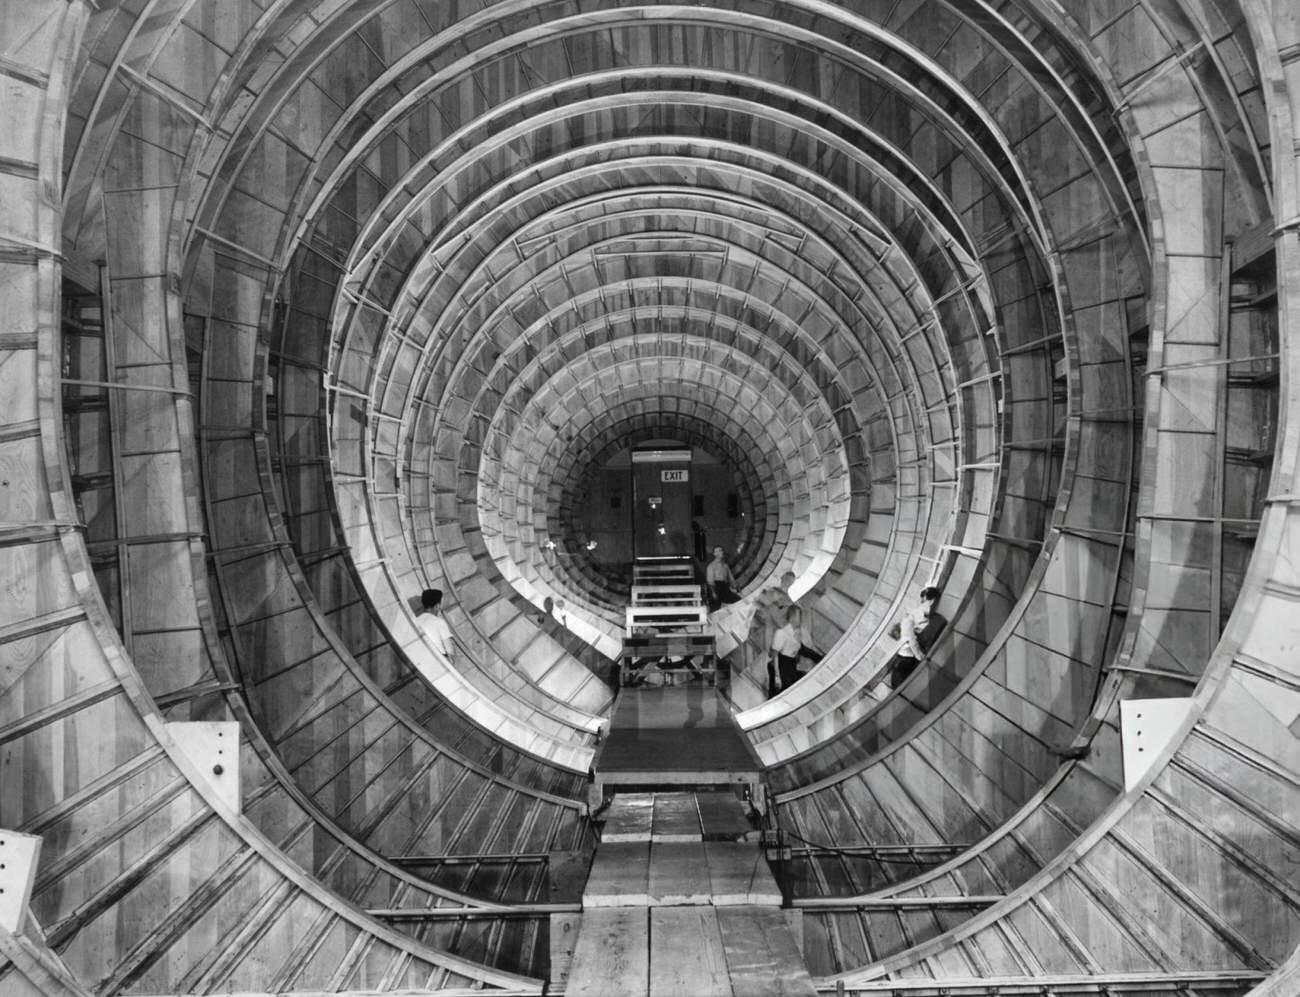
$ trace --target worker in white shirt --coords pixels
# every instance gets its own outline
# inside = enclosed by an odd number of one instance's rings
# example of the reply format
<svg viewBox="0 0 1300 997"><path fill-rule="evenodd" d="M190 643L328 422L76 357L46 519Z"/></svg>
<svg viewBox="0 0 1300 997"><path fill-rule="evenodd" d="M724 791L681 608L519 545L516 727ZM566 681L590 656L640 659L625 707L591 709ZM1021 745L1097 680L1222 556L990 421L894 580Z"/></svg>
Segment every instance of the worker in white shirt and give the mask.
<svg viewBox="0 0 1300 997"><path fill-rule="evenodd" d="M800 642L798 657L808 661L809 665L819 663L824 656L816 647L811 634L812 614L811 609L807 608L794 599L790 591L794 585L797 577L794 571L787 571L782 576L782 585L788 596L791 604L797 607L800 612L800 617L797 631Z"/></svg>
<svg viewBox="0 0 1300 997"><path fill-rule="evenodd" d="M801 649L799 630L801 612L797 606L790 605L786 610L782 624L773 636L772 651L776 658L776 689L786 689L800 677L797 667Z"/></svg>
<svg viewBox="0 0 1300 997"><path fill-rule="evenodd" d="M741 598L734 590L735 582L733 574L725 559L725 551L720 545L713 548L713 559L706 567L707 598L710 611L715 611L723 605L735 603Z"/></svg>
<svg viewBox="0 0 1300 997"><path fill-rule="evenodd" d="M441 607L442 593L440 589L427 589L422 592L421 601L424 612L418 617L420 624L436 650L450 662L453 658L454 644L451 629L443 616Z"/></svg>
<svg viewBox="0 0 1300 997"><path fill-rule="evenodd" d="M890 632L891 636L897 636L899 643L889 663L889 685L895 690L918 666L925 653L919 638L929 622L934 605L939 595L939 590L932 586L928 586L920 592L920 604L908 612L902 620L894 625Z"/></svg>

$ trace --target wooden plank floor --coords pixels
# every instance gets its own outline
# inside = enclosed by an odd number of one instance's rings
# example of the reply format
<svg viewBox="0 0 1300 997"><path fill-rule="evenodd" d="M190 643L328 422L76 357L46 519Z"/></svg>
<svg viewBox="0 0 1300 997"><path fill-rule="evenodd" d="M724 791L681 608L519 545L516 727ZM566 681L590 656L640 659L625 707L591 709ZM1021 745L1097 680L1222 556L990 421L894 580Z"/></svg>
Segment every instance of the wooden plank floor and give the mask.
<svg viewBox="0 0 1300 997"><path fill-rule="evenodd" d="M584 911L565 990L566 997L613 997L617 995L648 995L650 986L649 965L649 912L647 908L625 907Z"/></svg>
<svg viewBox="0 0 1300 997"><path fill-rule="evenodd" d="M715 908L734 997L809 997L816 992L785 912L769 907Z"/></svg>
<svg viewBox="0 0 1300 997"><path fill-rule="evenodd" d="M595 907L612 907L649 906L650 842L608 842L602 844L596 854L582 899L584 909Z"/></svg>
<svg viewBox="0 0 1300 997"><path fill-rule="evenodd" d="M598 909L585 912L565 990L566 997L813 997L817 994L783 910L759 906L728 907L687 906L646 908L636 907Z"/></svg>
<svg viewBox="0 0 1300 997"><path fill-rule="evenodd" d="M716 689L701 682L677 686L621 690L614 710L609 733L595 761L597 772L607 782L623 781L620 776L663 773L665 783L684 776L698 776L700 782L723 781L725 776L734 774L733 783L752 775L755 780L761 765Z"/></svg>
<svg viewBox="0 0 1300 997"><path fill-rule="evenodd" d="M813 997L815 992L789 919L799 914L781 910L782 896L756 840L744 840L752 831L741 800L730 790L617 794L606 812L602 836L583 895L583 914L566 981L565 992L572 997L584 995L655 997Z"/></svg>
<svg viewBox="0 0 1300 997"><path fill-rule="evenodd" d="M582 899L584 908L620 906L663 906L700 905L723 906L767 904L779 907L783 897L757 845L750 843L708 842L698 840L673 842L606 842L598 849Z"/></svg>
<svg viewBox="0 0 1300 997"><path fill-rule="evenodd" d="M757 840L759 834L747 816L747 806L730 788L711 791L618 792L602 816L601 842L636 841L726 841Z"/></svg>

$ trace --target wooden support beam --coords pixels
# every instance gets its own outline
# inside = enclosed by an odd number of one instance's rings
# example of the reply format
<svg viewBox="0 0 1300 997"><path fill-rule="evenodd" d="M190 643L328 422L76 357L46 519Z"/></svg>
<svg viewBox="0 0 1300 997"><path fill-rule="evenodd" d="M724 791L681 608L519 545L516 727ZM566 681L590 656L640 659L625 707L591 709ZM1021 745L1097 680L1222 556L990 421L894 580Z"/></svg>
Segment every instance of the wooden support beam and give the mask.
<svg viewBox="0 0 1300 997"><path fill-rule="evenodd" d="M280 270L277 264L271 259L200 226L195 226L195 232L215 243L244 256L266 267L271 275L278 275Z"/></svg>
<svg viewBox="0 0 1300 997"><path fill-rule="evenodd" d="M230 546L206 551L205 556L209 559L220 559L228 563L233 563L232 559L236 560L241 559L246 555L252 555L263 554L269 551L291 548L292 543L287 541L266 541L254 543Z"/></svg>
<svg viewBox="0 0 1300 997"><path fill-rule="evenodd" d="M512 904L508 906L491 906L477 907L455 906L420 908L405 907L401 908L367 908L366 913L371 916L390 921L430 921L472 919L514 919L548 917L552 914L582 912L582 903L542 903L538 904Z"/></svg>
<svg viewBox="0 0 1300 997"><path fill-rule="evenodd" d="M169 105L192 119L206 131L213 131L214 127L208 118L199 111L180 98L178 93L155 82L125 63L118 63L118 71Z"/></svg>
<svg viewBox="0 0 1300 997"><path fill-rule="evenodd" d="M1146 374L1160 374L1168 372L1212 368L1241 364L1269 362L1276 363L1280 356L1276 353L1267 353L1240 357L1219 357L1196 361L1189 361L1148 368Z"/></svg>
<svg viewBox="0 0 1300 997"><path fill-rule="evenodd" d="M198 683L188 687L155 696L155 702L159 709L163 709L206 696L239 690L241 686L236 683L228 683L214 680ZM137 635L143 633L137 630Z"/></svg>
<svg viewBox="0 0 1300 997"><path fill-rule="evenodd" d="M1130 674L1143 675L1170 680L1194 686L1199 684L1202 676L1196 674L1182 673L1166 669L1161 669L1120 664L1114 664L1107 667L1104 671Z"/></svg>
<svg viewBox="0 0 1300 997"><path fill-rule="evenodd" d="M517 853L479 853L447 855L404 855L393 858L393 863L400 866L437 865L454 866L458 865L487 863L544 864L550 862L550 853L537 853L519 852Z"/></svg>
<svg viewBox="0 0 1300 997"><path fill-rule="evenodd" d="M42 728L76 714L85 709L122 693L122 687L115 679L85 687L76 693L68 696L42 709L29 712L9 724L0 726L0 745L24 737Z"/></svg>
<svg viewBox="0 0 1300 997"><path fill-rule="evenodd" d="M961 853L975 847L974 841L965 843L874 845L849 845L832 847L825 847L813 845L794 845L790 847L795 856L805 853L811 855L823 854L828 855L844 854L856 857L894 856L947 858Z"/></svg>
<svg viewBox="0 0 1300 997"><path fill-rule="evenodd" d="M991 994L1007 997L1050 997L1056 993L1074 995L1093 994L1106 995L1115 990L1161 994L1201 993L1207 990L1223 990L1236 993L1265 979L1266 973L1247 970L1217 972L1176 972L1069 974L1047 974L1017 977L993 976L978 978L947 977L942 980L897 977L862 981L849 979L846 988L855 994L883 993L895 997L986 997Z"/></svg>
<svg viewBox="0 0 1300 997"><path fill-rule="evenodd" d="M5 547L52 540L64 531L78 531L86 529L83 523L50 520L45 521L30 521L19 523L0 522L0 547Z"/></svg>
<svg viewBox="0 0 1300 997"><path fill-rule="evenodd" d="M82 606L78 605L14 622L0 627L0 644L26 639L52 630L63 629L85 618L85 612Z"/></svg>
<svg viewBox="0 0 1300 997"><path fill-rule="evenodd" d="M38 436L40 432L40 420L29 420L27 421L17 421L0 426L0 443L12 442L17 440L30 438Z"/></svg>
<svg viewBox="0 0 1300 997"><path fill-rule="evenodd" d="M885 897L873 896L798 898L792 901L796 908L820 911L845 910L892 910L985 908L1006 899L1003 894L988 894L964 896L911 896Z"/></svg>
<svg viewBox="0 0 1300 997"><path fill-rule="evenodd" d="M111 547L116 548L126 548L134 546L143 546L191 541L203 539L204 534L192 531L171 533L120 537L109 540L88 542L87 550L100 550Z"/></svg>
<svg viewBox="0 0 1300 997"><path fill-rule="evenodd" d="M50 80L48 74L23 63L18 62L0 55L0 74L14 80L25 83L43 91L49 84Z"/></svg>
<svg viewBox="0 0 1300 997"><path fill-rule="evenodd" d="M21 236L11 231L6 231L0 238L0 257L9 256L14 263L33 263L40 259L46 258L61 259L63 255L59 249Z"/></svg>

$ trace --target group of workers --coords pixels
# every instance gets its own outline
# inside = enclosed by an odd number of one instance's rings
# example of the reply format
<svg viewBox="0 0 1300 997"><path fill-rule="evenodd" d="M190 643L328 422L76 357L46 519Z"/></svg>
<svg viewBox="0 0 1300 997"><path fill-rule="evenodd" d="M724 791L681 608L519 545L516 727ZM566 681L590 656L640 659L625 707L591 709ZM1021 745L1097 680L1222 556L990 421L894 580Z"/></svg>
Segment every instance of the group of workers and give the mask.
<svg viewBox="0 0 1300 997"><path fill-rule="evenodd" d="M788 571L781 576L780 584L763 589L756 597L748 644L760 653L766 664L766 682L768 695L772 696L796 682L809 667L821 660L822 654L815 646L810 627L811 619L792 597L791 590L796 579L795 572ZM726 561L724 548L713 547L713 556L706 568L706 597L711 612L739 600L733 575Z"/></svg>
<svg viewBox="0 0 1300 997"><path fill-rule="evenodd" d="M796 682L806 670L823 658L811 635L810 614L793 599L790 592L797 575L786 571L780 583L763 590L757 596L749 630L750 660L760 659L766 662L768 696L772 696ZM940 593L936 587L928 586L921 590L919 604L908 611L888 632L898 643L886 667L890 688L897 688L917 667L945 621L934 609ZM722 547L714 547L712 559L706 569L706 593L711 612L740 599Z"/></svg>
<svg viewBox="0 0 1300 997"><path fill-rule="evenodd" d="M806 670L823 658L811 634L811 615L790 595L797 576L792 570L783 573L779 584L764 589L756 596L747 645L751 650L751 663L757 655L766 662L767 693L770 698L796 682ZM891 627L888 635L899 642L886 667L890 688L897 688L917 667L945 621L934 609L940 590L928 586L921 590L919 604ZM717 546L705 571L707 603L711 612L740 600L723 547ZM420 623L436 649L450 661L454 648L451 632L441 612L442 592L434 588L422 591Z"/></svg>

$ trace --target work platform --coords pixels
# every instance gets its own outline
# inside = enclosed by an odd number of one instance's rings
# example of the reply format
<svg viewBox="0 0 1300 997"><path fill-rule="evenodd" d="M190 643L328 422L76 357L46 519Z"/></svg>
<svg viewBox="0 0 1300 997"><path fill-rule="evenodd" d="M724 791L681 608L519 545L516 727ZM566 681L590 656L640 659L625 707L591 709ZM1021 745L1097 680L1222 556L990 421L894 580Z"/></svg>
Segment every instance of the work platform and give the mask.
<svg viewBox="0 0 1300 997"><path fill-rule="evenodd" d="M616 791L649 790L677 787L742 786L748 789L755 806L761 810L763 805L760 777L761 764L731 716L730 709L714 687L699 681L676 686L624 688L618 693L608 733L596 754L589 803L593 812L603 807L607 795Z"/></svg>
<svg viewBox="0 0 1300 997"><path fill-rule="evenodd" d="M713 634L702 635L650 635L625 638L617 665L616 686L634 685L638 675L636 667L638 662L652 661L657 663L657 669L665 684L678 684L683 681L699 678L714 685L718 684L718 664Z"/></svg>

